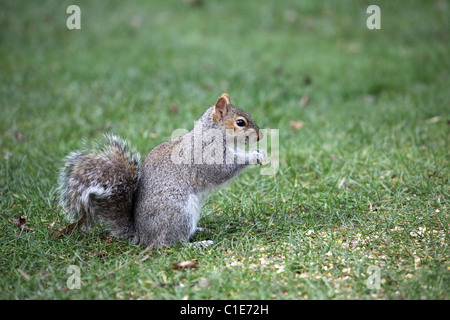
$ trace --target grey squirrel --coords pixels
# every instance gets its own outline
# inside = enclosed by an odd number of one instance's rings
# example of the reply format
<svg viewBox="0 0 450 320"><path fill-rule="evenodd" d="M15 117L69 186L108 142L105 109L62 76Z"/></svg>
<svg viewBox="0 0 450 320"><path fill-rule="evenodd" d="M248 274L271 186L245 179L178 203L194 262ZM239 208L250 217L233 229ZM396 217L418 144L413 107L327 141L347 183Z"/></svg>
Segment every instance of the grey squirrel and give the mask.
<svg viewBox="0 0 450 320"><path fill-rule="evenodd" d="M105 135L103 141L98 141L85 146L83 150L70 153L65 159L59 178L59 186L60 202L67 216L72 219L79 219L78 226L85 224L91 226L99 221L105 223L111 234L120 238L132 237L132 244L157 247L170 246L180 242L186 244L188 240L195 232L205 198L212 192L234 177L250 164L261 164L266 155L265 150L253 149L246 152L238 147L254 143L262 138L262 133L250 115L241 109L232 105L228 94L222 94L213 106L208 109L195 124L193 129L183 135L154 147L148 154L141 165L139 153L131 149L127 142L115 136Z"/></svg>

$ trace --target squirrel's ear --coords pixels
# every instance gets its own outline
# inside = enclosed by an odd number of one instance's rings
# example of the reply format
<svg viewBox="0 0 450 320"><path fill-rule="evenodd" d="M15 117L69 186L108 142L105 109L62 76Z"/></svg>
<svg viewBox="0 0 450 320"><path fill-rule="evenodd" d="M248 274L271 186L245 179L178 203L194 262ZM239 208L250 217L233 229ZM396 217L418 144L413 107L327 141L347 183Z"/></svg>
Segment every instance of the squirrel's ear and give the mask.
<svg viewBox="0 0 450 320"><path fill-rule="evenodd" d="M223 93L216 102L213 114L213 118L215 122L218 122L223 119L226 114L228 109L227 107L230 103L231 104L229 95L225 93Z"/></svg>

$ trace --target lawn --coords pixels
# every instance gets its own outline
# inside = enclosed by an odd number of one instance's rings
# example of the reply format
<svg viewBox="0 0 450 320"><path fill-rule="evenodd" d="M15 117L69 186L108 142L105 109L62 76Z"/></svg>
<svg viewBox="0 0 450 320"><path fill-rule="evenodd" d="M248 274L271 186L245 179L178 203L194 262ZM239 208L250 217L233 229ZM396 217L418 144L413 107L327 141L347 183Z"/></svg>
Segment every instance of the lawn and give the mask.
<svg viewBox="0 0 450 320"><path fill-rule="evenodd" d="M448 244L449 229L450 9L449 1L375 1L381 11L381 29L366 28L368 1L102 1L1 1L0 6L0 299L449 299L450 271ZM199 225L206 229L193 240L214 240L214 246L204 249L177 246L143 252L143 248L111 237L100 226L89 233L74 232L71 236L52 237L52 232L69 223L58 206L57 179L62 157L85 141L109 132L127 139L143 155L158 144L169 139L176 128L191 129L198 118L224 92L230 94L232 103L248 111L261 128L279 130L279 169L271 175L261 175L261 167L251 167L207 200ZM66 8L73 3L81 8L81 30L68 30ZM79 289L73 287L71 267L78 269ZM174 268L175 262L192 261L195 268ZM276 145L269 135L269 147Z"/></svg>

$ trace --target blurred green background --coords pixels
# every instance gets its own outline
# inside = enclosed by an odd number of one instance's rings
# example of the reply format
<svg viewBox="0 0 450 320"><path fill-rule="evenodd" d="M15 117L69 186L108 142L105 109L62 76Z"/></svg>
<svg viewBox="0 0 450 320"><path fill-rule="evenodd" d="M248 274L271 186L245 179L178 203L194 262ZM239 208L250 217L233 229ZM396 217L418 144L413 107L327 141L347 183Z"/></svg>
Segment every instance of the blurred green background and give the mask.
<svg viewBox="0 0 450 320"><path fill-rule="evenodd" d="M2 132L14 125L9 118L39 123L41 133L66 139L68 133L90 130L85 124L102 124L113 130L135 131L143 119L150 127L160 120L170 132L183 119L192 121L223 92L228 92L235 104L252 111L263 127L280 127L280 121L307 117L298 104L302 96L308 94L315 115L332 109L338 111L343 103L351 103L356 111L346 110L336 113L350 119L358 115L358 108L385 94L399 95L406 92L433 96L435 108L443 108L448 99L442 96L448 84L449 9L447 1L377 2L381 9L381 30L369 30L366 26L368 4L364 1L263 1L177 1L132 1L125 3L118 1L75 1L81 10L81 30L68 30L66 9L74 1L3 1L1 5L1 103L9 115L2 124ZM176 104L180 111L175 121L159 114L161 108L167 109L172 104ZM423 118L435 116L440 110L426 108ZM65 126L55 132L54 120L64 121ZM430 92L429 85L439 87L438 92ZM121 117L120 128L111 123ZM411 109L394 112L416 113ZM46 130L45 124L53 126L52 130Z"/></svg>

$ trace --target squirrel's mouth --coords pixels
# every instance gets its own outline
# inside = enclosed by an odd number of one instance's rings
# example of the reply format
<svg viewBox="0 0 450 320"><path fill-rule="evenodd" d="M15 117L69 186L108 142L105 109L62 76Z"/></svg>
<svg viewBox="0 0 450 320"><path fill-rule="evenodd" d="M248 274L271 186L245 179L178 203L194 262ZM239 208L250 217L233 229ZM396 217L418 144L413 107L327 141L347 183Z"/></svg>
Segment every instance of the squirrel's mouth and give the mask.
<svg viewBox="0 0 450 320"><path fill-rule="evenodd" d="M244 147L255 144L256 143L260 140L255 137L253 139L249 137L246 137L242 139L237 139L237 143L234 145L239 148L240 147Z"/></svg>
<svg viewBox="0 0 450 320"><path fill-rule="evenodd" d="M250 145L255 143L259 141L263 138L263 134L260 130L250 129L236 136L237 145Z"/></svg>
<svg viewBox="0 0 450 320"><path fill-rule="evenodd" d="M263 135L261 131L259 129L258 132L257 141L260 141L263 137Z"/></svg>

